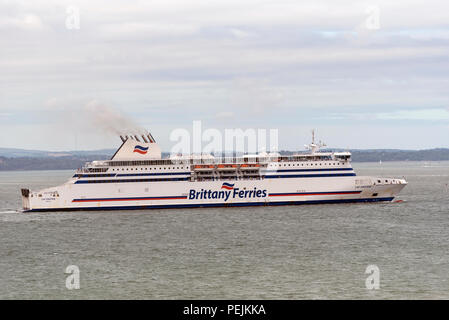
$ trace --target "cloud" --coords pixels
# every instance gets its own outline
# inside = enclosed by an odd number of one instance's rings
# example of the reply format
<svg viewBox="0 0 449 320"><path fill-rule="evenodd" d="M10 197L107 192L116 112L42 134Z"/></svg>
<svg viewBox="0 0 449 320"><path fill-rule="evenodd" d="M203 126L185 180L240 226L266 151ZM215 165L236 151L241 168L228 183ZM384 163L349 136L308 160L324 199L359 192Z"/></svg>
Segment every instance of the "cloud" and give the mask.
<svg viewBox="0 0 449 320"><path fill-rule="evenodd" d="M148 37L158 37L189 36L194 34L199 31L199 27L194 25L184 24L170 24L156 23L134 22L126 22L122 23L108 24L99 27L99 36L107 38L127 37L129 39L135 37L141 38Z"/></svg>
<svg viewBox="0 0 449 320"><path fill-rule="evenodd" d="M44 25L40 17L34 14L30 13L26 13L13 17L3 17L0 21L0 30L4 29L6 30L13 29L17 29L25 31L38 31L43 29Z"/></svg>
<svg viewBox="0 0 449 320"><path fill-rule="evenodd" d="M231 29L230 30L231 34L237 38L244 39L252 36L252 34L239 29L233 28Z"/></svg>
<svg viewBox="0 0 449 320"><path fill-rule="evenodd" d="M138 1L132 4L125 1L67 1L45 0L38 3L26 1L4 1L0 3L0 89L2 93L0 114L8 114L8 121L20 128L31 123L42 125L51 121L43 115L50 110L68 113L66 131L84 129L87 135L96 131L76 119L88 101L96 101L99 105L112 106L117 113L129 115L141 126L157 125L163 131L175 122L178 127L195 119L239 121L239 127L259 125L269 127L315 122L327 126L343 121L350 129L355 121L385 123L396 123L412 118L424 125L438 118L448 121L434 111L448 104L449 67L447 39L447 2L434 0L423 3L417 0L378 1L380 29L366 31L367 3L350 0L336 2L320 0L315 1L233 0L208 2L198 0ZM69 30L65 25L68 5L76 5L80 11L81 29ZM16 136L17 144L28 142L19 132ZM6 134L4 128L0 128L0 136ZM92 111L102 111L98 105ZM340 139L350 139L342 134Z"/></svg>
<svg viewBox="0 0 449 320"><path fill-rule="evenodd" d="M260 117L262 113L270 113L282 104L284 97L282 90L275 87L265 80L249 78L242 78L234 81L230 90L231 94L231 105L239 110L241 114L245 112L245 114L249 114L253 117Z"/></svg>
<svg viewBox="0 0 449 320"><path fill-rule="evenodd" d="M230 120L235 118L235 116L234 112L224 111L222 112L218 112L215 116L217 120Z"/></svg>

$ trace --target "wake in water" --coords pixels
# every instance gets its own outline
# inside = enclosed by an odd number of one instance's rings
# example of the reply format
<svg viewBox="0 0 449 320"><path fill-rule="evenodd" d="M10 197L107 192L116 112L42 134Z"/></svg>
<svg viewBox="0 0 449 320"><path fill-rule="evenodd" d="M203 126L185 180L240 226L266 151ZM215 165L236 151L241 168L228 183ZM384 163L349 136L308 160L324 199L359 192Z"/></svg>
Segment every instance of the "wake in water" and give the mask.
<svg viewBox="0 0 449 320"><path fill-rule="evenodd" d="M22 210L17 209L15 210L8 210L0 211L0 214L5 214L18 213L22 213Z"/></svg>

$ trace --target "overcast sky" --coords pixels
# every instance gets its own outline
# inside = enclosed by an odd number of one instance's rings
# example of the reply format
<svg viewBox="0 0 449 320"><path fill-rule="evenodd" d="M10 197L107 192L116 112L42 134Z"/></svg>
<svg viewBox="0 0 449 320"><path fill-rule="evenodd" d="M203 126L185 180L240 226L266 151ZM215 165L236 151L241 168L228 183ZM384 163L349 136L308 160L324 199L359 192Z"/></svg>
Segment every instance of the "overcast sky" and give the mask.
<svg viewBox="0 0 449 320"><path fill-rule="evenodd" d="M203 128L278 128L280 149L299 149L310 140L310 130L316 127L319 138L332 147L417 149L449 146L449 5L447 1L420 0L378 1L266 1L260 0L106 1L10 1L0 0L0 147L59 150L115 148L121 141L91 119L104 109L127 116L150 131L165 151L170 149L169 133L176 128L191 129L193 120L202 120ZM75 15L79 9L79 26Z"/></svg>

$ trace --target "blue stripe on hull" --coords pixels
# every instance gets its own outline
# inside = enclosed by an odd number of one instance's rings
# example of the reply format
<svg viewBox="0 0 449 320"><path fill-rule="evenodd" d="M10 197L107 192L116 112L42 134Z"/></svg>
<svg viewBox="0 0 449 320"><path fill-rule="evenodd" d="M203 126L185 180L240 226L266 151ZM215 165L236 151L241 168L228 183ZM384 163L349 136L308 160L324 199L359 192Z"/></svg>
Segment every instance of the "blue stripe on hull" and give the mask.
<svg viewBox="0 0 449 320"><path fill-rule="evenodd" d="M190 172L164 172L160 173L131 173L121 174L117 174L117 177L123 177L128 176L126 177L133 176L160 176L171 175L169 176L178 175L189 175L192 173Z"/></svg>
<svg viewBox="0 0 449 320"><path fill-rule="evenodd" d="M350 199L320 200L298 201L265 202L253 202L231 203L219 203L197 204L186 204L164 205L125 206L97 207L62 208L56 209L35 209L24 211L28 212L63 211L76 211L121 210L133 210L156 209L185 208L195 208L218 207L234 207L257 206L269 206L292 205L319 204L346 203L369 202L392 201L395 197L386 197L382 198L372 198Z"/></svg>
<svg viewBox="0 0 449 320"><path fill-rule="evenodd" d="M73 184L101 183L128 183L135 182L133 183L148 182L155 182L178 181L189 181L190 177L180 178L167 178L155 179L157 178L151 179L125 179L103 180L78 180ZM299 175L268 175L262 176L260 177L266 179L289 178L312 178L333 177L337 177L356 176L356 173L344 173L342 174L321 174ZM213 181L218 181L217 179Z"/></svg>
<svg viewBox="0 0 449 320"><path fill-rule="evenodd" d="M356 176L356 174L354 173L343 173L341 174L320 174L300 175L275 175L266 175L265 178L310 178L329 177L337 177L352 176Z"/></svg>
<svg viewBox="0 0 449 320"><path fill-rule="evenodd" d="M326 169L320 168L322 169L286 169L270 170L266 170L263 172L311 172L330 171L353 171L353 168L324 168Z"/></svg>
<svg viewBox="0 0 449 320"><path fill-rule="evenodd" d="M170 182L177 181L187 181L191 178L187 177L185 178L167 178L155 179L157 178L151 179L125 179L105 180L78 180L73 184L81 184L102 183L130 183L135 182L133 183L146 182L159 182L164 181L162 182L172 181Z"/></svg>

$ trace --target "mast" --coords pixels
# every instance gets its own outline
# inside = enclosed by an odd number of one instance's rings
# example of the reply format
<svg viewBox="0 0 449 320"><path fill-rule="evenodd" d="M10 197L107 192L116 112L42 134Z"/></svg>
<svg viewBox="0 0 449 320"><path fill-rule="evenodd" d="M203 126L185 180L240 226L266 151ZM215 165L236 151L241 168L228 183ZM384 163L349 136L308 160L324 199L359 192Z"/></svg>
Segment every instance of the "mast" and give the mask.
<svg viewBox="0 0 449 320"><path fill-rule="evenodd" d="M312 129L312 141L309 145L305 145L306 149L307 149L311 151L311 154L314 154L319 151L320 148L326 146L326 144L324 144L321 140L317 145L315 142L315 129Z"/></svg>

